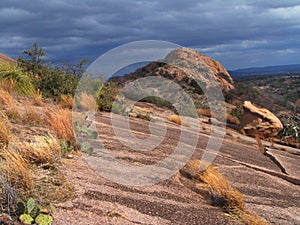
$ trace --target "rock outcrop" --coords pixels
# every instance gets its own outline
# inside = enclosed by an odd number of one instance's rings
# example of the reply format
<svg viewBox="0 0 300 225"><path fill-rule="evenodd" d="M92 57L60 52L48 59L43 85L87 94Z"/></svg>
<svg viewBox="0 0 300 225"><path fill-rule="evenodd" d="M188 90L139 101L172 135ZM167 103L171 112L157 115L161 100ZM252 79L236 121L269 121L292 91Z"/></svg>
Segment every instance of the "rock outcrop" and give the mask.
<svg viewBox="0 0 300 225"><path fill-rule="evenodd" d="M123 83L129 80L134 80L138 78L150 76L160 76L165 78L170 79L178 83L185 88L186 92L195 93L201 93L201 91L197 85L196 81L201 83L207 88L217 85L221 86L222 90L227 91L234 89L233 80L225 68L218 62L206 56L201 54L197 51L186 48L177 48L169 53L163 60L159 60L159 62L151 62L147 65L143 67L138 69L134 72L126 75L123 77L116 77L112 79L119 83ZM179 65L184 68L184 71L173 65Z"/></svg>
<svg viewBox="0 0 300 225"><path fill-rule="evenodd" d="M243 116L241 120L241 127L242 129L246 134L254 136L254 135L258 135L262 137L271 137L275 135L282 129L283 129L283 126L280 120L272 113L268 110L264 108L259 108L254 105L249 101L245 101L243 105L243 109L244 111Z"/></svg>
<svg viewBox="0 0 300 225"><path fill-rule="evenodd" d="M232 76L230 76L228 72L222 65L222 64L217 61L202 54L197 51L186 48L177 48L169 53L166 57L165 60L168 62L170 58L172 59L176 59L176 61L178 61L182 60L183 63L193 65L201 70L202 69L206 69L213 75L215 80L218 81L223 90L228 91L234 89ZM196 74L192 72L190 73L192 74L201 81L207 84L208 84L213 80L206 76L208 74L203 71L204 73L199 72L201 73ZM190 72L189 70L188 68L188 72Z"/></svg>
<svg viewBox="0 0 300 225"><path fill-rule="evenodd" d="M8 63L16 63L16 60L13 59L1 53L0 54L0 64L1 62Z"/></svg>

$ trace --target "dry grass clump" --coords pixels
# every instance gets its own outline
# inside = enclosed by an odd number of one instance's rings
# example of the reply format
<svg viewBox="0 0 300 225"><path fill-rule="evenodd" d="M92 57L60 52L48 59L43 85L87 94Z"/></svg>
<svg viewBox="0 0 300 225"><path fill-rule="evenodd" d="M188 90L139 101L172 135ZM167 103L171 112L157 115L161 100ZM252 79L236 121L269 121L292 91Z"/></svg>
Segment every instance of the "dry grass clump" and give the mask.
<svg viewBox="0 0 300 225"><path fill-rule="evenodd" d="M71 109L73 108L74 100L72 95L68 94L69 95L61 95L60 98L60 102L62 106L62 107Z"/></svg>
<svg viewBox="0 0 300 225"><path fill-rule="evenodd" d="M241 216L241 220L247 225L269 225L271 224L258 215L248 212L243 212Z"/></svg>
<svg viewBox="0 0 300 225"><path fill-rule="evenodd" d="M212 205L221 207L225 212L230 214L233 217L240 220L244 223L248 225L267 225L268 223L263 219L259 216L249 212L245 210L245 205L243 197L241 192L236 188L232 186L228 180L224 177L212 166L202 162L199 160L191 160L179 171L186 177L194 179L198 181L206 183L209 187L209 193L212 201ZM203 172L199 169L204 167L206 168Z"/></svg>
<svg viewBox="0 0 300 225"><path fill-rule="evenodd" d="M13 97L8 91L2 90L0 88L0 105L4 106L3 107L2 109L4 110L6 115L7 115L9 119L14 120L19 120L21 117L17 109L15 101Z"/></svg>
<svg viewBox="0 0 300 225"><path fill-rule="evenodd" d="M24 191L28 191L32 190L32 176L30 170L29 164L28 163L22 156L19 152L20 151L10 148L7 149L1 153L1 156L3 160L0 165L0 166L7 176L9 181L15 186L19 189Z"/></svg>
<svg viewBox="0 0 300 225"><path fill-rule="evenodd" d="M70 110L64 109L59 109L55 111L54 110L50 110L46 113L45 118L47 122L47 126L48 126L50 130L52 130L59 139L69 140L73 143L71 144L75 144L75 139L72 122L72 113Z"/></svg>
<svg viewBox="0 0 300 225"><path fill-rule="evenodd" d="M0 150L5 149L8 145L11 139L10 128L10 124L8 119L6 115L1 112L0 113Z"/></svg>
<svg viewBox="0 0 300 225"><path fill-rule="evenodd" d="M91 111L95 111L97 106L95 99L93 96L84 92L80 94L79 97L78 101L80 106L83 110Z"/></svg>
<svg viewBox="0 0 300 225"><path fill-rule="evenodd" d="M21 116L17 108L15 107L13 108L7 108L5 114L6 112L6 114L10 120L16 121L20 121L21 120Z"/></svg>
<svg viewBox="0 0 300 225"><path fill-rule="evenodd" d="M13 89L14 89L14 85L12 80L8 80L0 79L0 90L3 90L9 92L7 93L12 93Z"/></svg>
<svg viewBox="0 0 300 225"><path fill-rule="evenodd" d="M1 105L5 105L7 107L11 107L15 106L15 103L13 98L9 92L4 90L1 90L0 88L0 103Z"/></svg>
<svg viewBox="0 0 300 225"><path fill-rule="evenodd" d="M31 125L38 125L42 123L42 120L41 115L36 112L36 109L27 103L24 103L25 113L22 117L21 119L23 123Z"/></svg>
<svg viewBox="0 0 300 225"><path fill-rule="evenodd" d="M37 165L42 164L53 164L59 160L61 156L61 149L60 144L59 144L57 139L52 136L34 136L32 142L23 142L19 144L22 146L22 151L19 153L23 156L22 157L29 161L31 163L33 163Z"/></svg>
<svg viewBox="0 0 300 225"><path fill-rule="evenodd" d="M177 115L173 114L175 115L170 115L168 119L173 122L177 124L181 125L181 119L179 115Z"/></svg>
<svg viewBox="0 0 300 225"><path fill-rule="evenodd" d="M210 166L208 166L206 170L202 173L199 175L200 181L201 180L206 183L210 186L210 191L212 203L213 205L218 206L224 209L224 211L229 213L236 214L236 213L244 210L244 206L245 206L244 202L243 197L240 191L231 185L228 180L221 175L214 167Z"/></svg>
<svg viewBox="0 0 300 225"><path fill-rule="evenodd" d="M33 104L36 106L44 106L43 97L42 98L42 93L41 93L38 91L37 91L31 95L32 101L33 99Z"/></svg>
<svg viewBox="0 0 300 225"><path fill-rule="evenodd" d="M225 212L231 213L235 214L238 211L244 211L244 202L243 197L239 190L232 186L227 179L222 176L214 167L210 165L206 166L205 170L201 172L200 169L200 164L203 165L200 160L190 160L187 164L181 171L184 174L196 179L209 185L210 191L211 200L213 205L223 208Z"/></svg>
<svg viewBox="0 0 300 225"><path fill-rule="evenodd" d="M70 184L68 180L59 170L55 169L50 169L46 171L47 172L47 176L45 176L45 170L39 168L35 168L34 173L33 179L34 181L34 190L36 190L32 194L34 198L44 202L49 202L53 203L65 201L73 197L74 195L74 187Z"/></svg>

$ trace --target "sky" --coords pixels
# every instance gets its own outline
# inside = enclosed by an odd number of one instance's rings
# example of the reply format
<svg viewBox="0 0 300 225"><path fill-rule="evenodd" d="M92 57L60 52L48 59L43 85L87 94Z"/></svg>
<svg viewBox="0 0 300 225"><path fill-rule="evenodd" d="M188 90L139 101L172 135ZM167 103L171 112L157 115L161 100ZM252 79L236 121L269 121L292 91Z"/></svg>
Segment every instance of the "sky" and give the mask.
<svg viewBox="0 0 300 225"><path fill-rule="evenodd" d="M90 63L109 50L123 44L135 41L148 40L159 40L173 42L179 45L197 50L202 53L219 61L228 69L255 67L291 64L300 64L300 1L291 0L163 0L56 0L0 0L0 52L14 58L21 56L24 49L30 49L35 41L46 51L46 59L57 63L76 62L83 58L88 59Z"/></svg>

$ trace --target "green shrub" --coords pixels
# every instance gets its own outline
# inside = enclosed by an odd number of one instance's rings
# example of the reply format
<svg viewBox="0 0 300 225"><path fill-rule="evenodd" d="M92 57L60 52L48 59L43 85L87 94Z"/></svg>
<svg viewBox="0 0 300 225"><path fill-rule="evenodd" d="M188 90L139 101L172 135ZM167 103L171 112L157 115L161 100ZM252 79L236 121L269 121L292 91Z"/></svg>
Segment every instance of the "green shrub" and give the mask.
<svg viewBox="0 0 300 225"><path fill-rule="evenodd" d="M36 85L44 97L51 97L58 98L62 95L74 95L77 85L80 79L72 74L65 72L59 68L57 67L52 68L50 67L44 67L39 76L39 79L36 81Z"/></svg>
<svg viewBox="0 0 300 225"><path fill-rule="evenodd" d="M231 115L239 119L239 121L242 117L243 113L243 109L242 102L238 101L237 101L233 103L235 104L234 105L237 107L235 108L230 111L230 115Z"/></svg>
<svg viewBox="0 0 300 225"><path fill-rule="evenodd" d="M164 107L174 110L174 108L170 102L159 97L153 96L150 96L146 97L139 101L144 102L146 102L151 103L159 107Z"/></svg>
<svg viewBox="0 0 300 225"><path fill-rule="evenodd" d="M27 72L23 71L23 69L17 64L0 63L0 79L4 80L4 81L12 83L14 88L21 94L27 95L31 95L36 92L36 90L33 81L34 81L32 76Z"/></svg>
<svg viewBox="0 0 300 225"><path fill-rule="evenodd" d="M118 92L117 86L116 83L112 82L107 82L99 92L99 94L97 98L97 106L100 111L102 111L111 112L113 104L114 101Z"/></svg>
<svg viewBox="0 0 300 225"><path fill-rule="evenodd" d="M148 114L150 113L144 114L140 114L139 112L136 116L136 118L143 119L144 120L151 121L152 119L150 115Z"/></svg>

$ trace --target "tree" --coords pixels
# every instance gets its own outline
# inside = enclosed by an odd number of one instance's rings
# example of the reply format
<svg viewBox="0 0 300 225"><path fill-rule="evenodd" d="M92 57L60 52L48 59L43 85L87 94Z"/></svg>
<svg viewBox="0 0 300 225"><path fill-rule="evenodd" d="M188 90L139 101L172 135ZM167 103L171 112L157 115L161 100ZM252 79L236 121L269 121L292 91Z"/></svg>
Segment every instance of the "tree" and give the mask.
<svg viewBox="0 0 300 225"><path fill-rule="evenodd" d="M24 54L27 56L25 57L22 56L18 58L18 62L22 65L20 66L27 68L25 69L35 74L39 74L40 71L42 67L42 63L46 62L45 61L43 57L45 56L45 52L41 47L40 49L37 42L34 42L33 47L33 49L24 50L23 53Z"/></svg>
<svg viewBox="0 0 300 225"><path fill-rule="evenodd" d="M78 78L81 78L84 72L84 64L85 66L88 62L89 61L85 59L81 59L80 62L74 65L75 64L71 64L67 63L63 66L65 71L73 75Z"/></svg>

